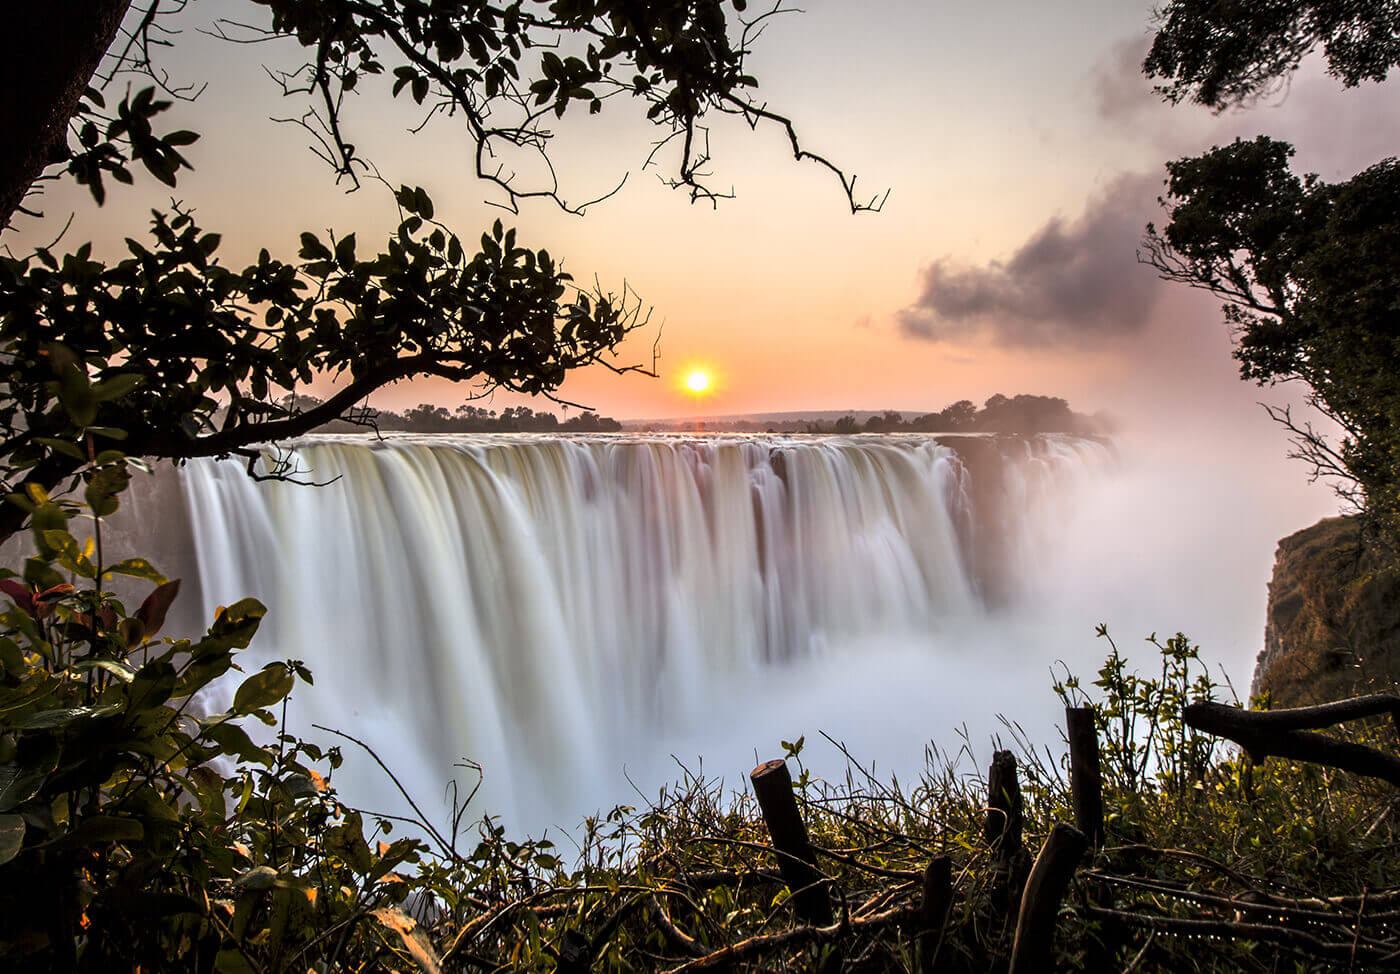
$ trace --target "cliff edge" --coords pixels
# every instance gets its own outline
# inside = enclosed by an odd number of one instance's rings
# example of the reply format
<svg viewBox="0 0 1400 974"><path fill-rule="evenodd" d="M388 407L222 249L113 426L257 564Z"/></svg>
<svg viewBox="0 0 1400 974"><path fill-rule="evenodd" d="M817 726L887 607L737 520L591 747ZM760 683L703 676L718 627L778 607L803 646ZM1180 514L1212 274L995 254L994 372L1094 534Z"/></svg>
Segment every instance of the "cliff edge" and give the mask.
<svg viewBox="0 0 1400 974"><path fill-rule="evenodd" d="M1379 558L1362 543L1356 518L1335 516L1280 540L1268 593L1264 648L1257 659L1251 694L1269 693L1275 707L1308 705L1360 693L1392 689L1400 684L1400 569L1383 567Z"/></svg>

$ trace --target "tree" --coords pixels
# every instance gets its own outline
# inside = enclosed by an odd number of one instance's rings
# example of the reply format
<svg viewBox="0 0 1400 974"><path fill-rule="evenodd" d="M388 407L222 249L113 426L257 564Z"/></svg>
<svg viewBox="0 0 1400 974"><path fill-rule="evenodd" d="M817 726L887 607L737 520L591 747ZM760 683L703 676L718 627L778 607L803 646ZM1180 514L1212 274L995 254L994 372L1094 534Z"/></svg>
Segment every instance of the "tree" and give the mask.
<svg viewBox="0 0 1400 974"><path fill-rule="evenodd" d="M1388 159L1345 182L1332 184L1290 170L1291 145L1261 136L1170 163L1164 204L1170 220L1161 231L1149 225L1141 257L1164 277L1223 297L1225 319L1233 333L1242 377L1263 384L1298 380L1308 386L1308 401L1342 429L1338 444L1286 408L1265 407L1294 434L1294 455L1309 463L1313 477L1331 478L1341 496L1366 515L1376 537L1400 544L1400 313L1396 309L1400 258L1400 164ZM1289 74L1309 50L1322 45L1332 74L1348 86L1383 78L1400 60L1400 8L1390 2L1223 4L1178 0L1161 13L1161 26L1143 71L1172 82L1160 89L1170 100L1192 99L1217 108L1252 97Z"/></svg>
<svg viewBox="0 0 1400 974"><path fill-rule="evenodd" d="M1339 426L1345 435L1337 445L1311 426L1296 420L1286 408L1270 411L1294 433L1296 454L1311 464L1314 476L1336 478L1341 496L1369 511L1389 535L1400 537L1400 314L1395 284L1400 278L1400 163L1389 159L1340 184L1328 184L1312 176L1299 177L1288 168L1292 147L1261 136L1169 164L1167 198L1171 220L1162 232L1149 227L1146 257L1164 278L1203 288L1226 299L1225 316L1236 337L1242 377L1262 383L1300 380L1309 387L1308 401Z"/></svg>
<svg viewBox="0 0 1400 974"><path fill-rule="evenodd" d="M371 391L408 378L438 376L531 394L553 395L569 370L598 362L617 371L647 371L612 360L617 344L646 318L631 293L578 289L546 250L526 247L499 220L474 243L437 219L431 199L422 188L401 186L392 192L401 219L396 233L368 254L353 235L302 233L296 259L277 258L271 245L241 272L219 263L220 234L206 231L179 204L154 215L147 242L128 239L128 258L106 263L87 244L63 255L42 247L26 257L0 257L0 475L8 492L28 483L52 490L80 472L93 449L119 445L128 454L175 459L236 455L256 464L263 443L295 436L351 411ZM295 70L273 72L287 96L305 101L300 122L338 178L356 183L375 172L351 139L346 95L378 83L425 117L460 120L476 147L476 172L509 211L534 197L580 213L590 204L569 204L552 178L530 186L510 175L522 155L549 161L550 122L576 107L596 114L612 98L639 104L662 133L655 154L670 145L678 154L670 183L700 201L721 197L706 185L708 113L726 113L783 130L797 159L808 159L838 175L853 211L880 205L855 200L853 179L802 146L790 121L755 99L746 63L751 43L777 8L745 18L746 0L569 0L422 2L418 0L249 0L269 18L257 29L220 21L231 39L293 38L307 57ZM176 185L195 131L156 132L179 89L156 65L162 0L85 0L77 5L27 4L0 39L0 90L25 93L0 102L0 228L36 205L35 189L63 174L86 186L100 206L111 182L130 183L141 168L166 185ZM316 406L301 409L294 393L320 373L341 377L341 388ZM103 92L115 76L143 71L155 82L109 108ZM0 513L0 539L22 524L23 511L9 506Z"/></svg>
<svg viewBox="0 0 1400 974"><path fill-rule="evenodd" d="M972 401L963 399L951 404L940 413L942 420L947 424L947 428L955 430L969 428L975 421L977 414L977 407Z"/></svg>
<svg viewBox="0 0 1400 974"><path fill-rule="evenodd" d="M1148 76L1166 81L1159 89L1173 104L1187 99L1217 109L1254 98L1286 80L1310 51L1322 46L1330 73L1348 87L1385 79L1389 69L1400 63L1400 5L1392 0L1267 0L1260 2L1222 2L1218 0L1174 0L1158 13L1159 28L1143 67Z"/></svg>

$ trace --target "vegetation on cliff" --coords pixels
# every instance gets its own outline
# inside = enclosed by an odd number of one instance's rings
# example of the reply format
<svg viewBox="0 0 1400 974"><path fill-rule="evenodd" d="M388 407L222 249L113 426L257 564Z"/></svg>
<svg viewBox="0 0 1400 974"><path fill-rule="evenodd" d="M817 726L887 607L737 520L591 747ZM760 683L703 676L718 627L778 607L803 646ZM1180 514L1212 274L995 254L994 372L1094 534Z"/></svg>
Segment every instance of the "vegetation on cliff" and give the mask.
<svg viewBox="0 0 1400 974"><path fill-rule="evenodd" d="M1329 518L1280 540L1269 591L1264 648L1256 665L1253 694L1266 695L1276 707L1314 704L1358 693L1388 691L1400 684L1400 578L1385 555L1365 543L1361 525L1356 518Z"/></svg>

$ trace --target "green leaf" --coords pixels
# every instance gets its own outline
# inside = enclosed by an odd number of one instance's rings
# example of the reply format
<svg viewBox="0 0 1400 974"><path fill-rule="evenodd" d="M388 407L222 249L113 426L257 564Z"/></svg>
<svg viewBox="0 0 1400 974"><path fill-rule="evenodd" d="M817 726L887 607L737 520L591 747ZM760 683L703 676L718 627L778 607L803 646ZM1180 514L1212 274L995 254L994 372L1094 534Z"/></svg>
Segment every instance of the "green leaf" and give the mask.
<svg viewBox="0 0 1400 974"><path fill-rule="evenodd" d="M92 395L99 402L118 399L127 395L144 382L144 377L134 373L123 373L101 382L92 387Z"/></svg>
<svg viewBox="0 0 1400 974"><path fill-rule="evenodd" d="M233 723L215 722L204 728L203 735L218 744L223 753L235 756L242 761L271 766L273 762L273 756L266 749L258 747L241 727Z"/></svg>
<svg viewBox="0 0 1400 974"><path fill-rule="evenodd" d="M98 706L83 706L39 711L24 718L15 724L16 729L27 730L49 729L64 726L78 720L98 718L118 712L122 709L121 704L114 703Z"/></svg>
<svg viewBox="0 0 1400 974"><path fill-rule="evenodd" d="M67 530L46 530L42 532L42 540L49 549L54 560L65 569L86 578L95 578L97 571L90 559L82 553L82 548L77 541Z"/></svg>
<svg viewBox="0 0 1400 974"><path fill-rule="evenodd" d="M233 886L237 889L266 890L272 888L277 878L277 871L270 866L258 866L242 874L234 881Z"/></svg>
<svg viewBox="0 0 1400 974"><path fill-rule="evenodd" d="M34 437L33 442L46 446L56 451L85 462L87 458L85 453L73 441L50 437Z"/></svg>
<svg viewBox="0 0 1400 974"><path fill-rule="evenodd" d="M0 814L0 865L9 862L18 854L22 847L26 827L24 819L20 815L8 814Z"/></svg>
<svg viewBox="0 0 1400 974"><path fill-rule="evenodd" d="M119 562L105 569L104 574L118 574L147 580L160 584L166 583L167 579L144 558L130 558Z"/></svg>
<svg viewBox="0 0 1400 974"><path fill-rule="evenodd" d="M66 846L90 846L118 842L138 841L144 837L145 829L141 822L134 819L99 815L82 820L59 844Z"/></svg>
<svg viewBox="0 0 1400 974"><path fill-rule="evenodd" d="M293 673L283 663L275 662L269 664L261 671L245 680L236 692L232 708L233 712L245 714L270 706L282 700L293 688L295 680Z"/></svg>
<svg viewBox="0 0 1400 974"><path fill-rule="evenodd" d="M72 672L79 673L97 669L105 671L115 676L125 683L131 683L135 676L135 672L129 667L119 661L102 659L100 660L85 660L72 664L67 668Z"/></svg>
<svg viewBox="0 0 1400 974"><path fill-rule="evenodd" d="M169 699L174 689L176 678L176 672L172 664L165 660L155 660L142 667L136 674L128 689L129 702L128 712L134 714L159 706Z"/></svg>
<svg viewBox="0 0 1400 974"><path fill-rule="evenodd" d="M0 766L0 812L7 812L26 802L37 794L47 777L57 766L59 749L55 746L44 761L28 761L23 764L13 763Z"/></svg>

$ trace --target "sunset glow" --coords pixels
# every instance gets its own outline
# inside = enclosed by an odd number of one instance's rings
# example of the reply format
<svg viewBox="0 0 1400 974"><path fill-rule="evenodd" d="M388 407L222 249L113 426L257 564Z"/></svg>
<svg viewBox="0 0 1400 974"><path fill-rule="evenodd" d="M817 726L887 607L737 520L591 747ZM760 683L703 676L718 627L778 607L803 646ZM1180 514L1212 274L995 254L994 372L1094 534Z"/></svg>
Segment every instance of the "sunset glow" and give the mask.
<svg viewBox="0 0 1400 974"><path fill-rule="evenodd" d="M685 379L685 386L688 391L694 394L703 394L709 391L711 386L711 379L708 373L700 369L696 369L689 372Z"/></svg>

